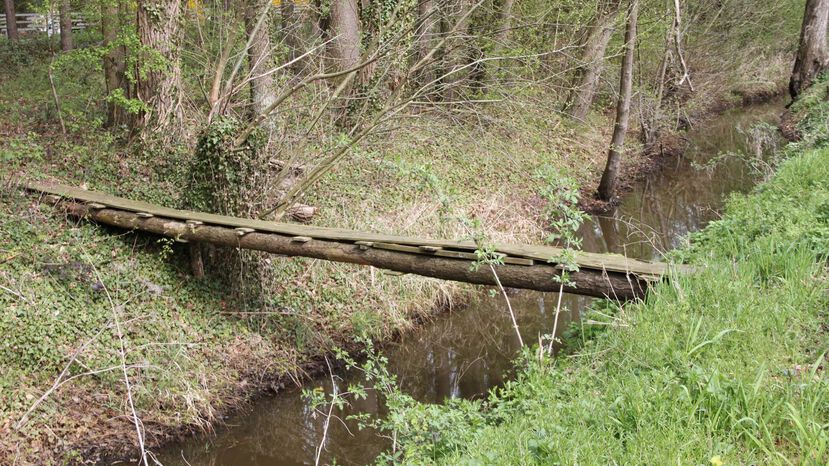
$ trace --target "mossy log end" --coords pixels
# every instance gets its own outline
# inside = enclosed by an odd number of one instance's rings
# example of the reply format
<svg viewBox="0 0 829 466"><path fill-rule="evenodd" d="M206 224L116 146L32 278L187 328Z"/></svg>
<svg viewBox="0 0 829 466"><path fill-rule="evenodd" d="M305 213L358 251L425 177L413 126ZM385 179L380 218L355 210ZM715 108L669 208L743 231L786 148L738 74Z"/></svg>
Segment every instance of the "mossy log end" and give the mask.
<svg viewBox="0 0 829 466"><path fill-rule="evenodd" d="M306 257L339 262L368 265L383 269L454 281L485 285L497 285L490 267L483 266L473 269L471 260L411 253L319 239L296 241L295 237L268 232L253 231L240 235L238 229L213 225L195 225L182 221L157 216L143 217L133 212L110 208L96 209L87 204L70 201L58 202L70 215L117 227L148 232L190 242L203 242L223 246L262 251L281 255ZM643 297L649 284L647 280L631 273L583 269L570 275L575 287L565 286L565 291L588 296L625 300ZM495 267L500 282L505 287L555 292L559 290L560 285L554 278L561 273L556 264L536 263L532 265L503 264Z"/></svg>

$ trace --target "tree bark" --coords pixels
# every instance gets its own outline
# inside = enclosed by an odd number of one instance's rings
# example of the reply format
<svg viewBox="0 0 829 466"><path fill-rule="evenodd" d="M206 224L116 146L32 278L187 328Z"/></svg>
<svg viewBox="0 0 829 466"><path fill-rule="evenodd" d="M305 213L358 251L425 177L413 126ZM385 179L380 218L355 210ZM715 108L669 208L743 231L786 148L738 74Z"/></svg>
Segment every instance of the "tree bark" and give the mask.
<svg viewBox="0 0 829 466"><path fill-rule="evenodd" d="M344 70L355 67L360 62L360 31L359 16L357 0L332 0L330 10L331 58L335 61L335 70Z"/></svg>
<svg viewBox="0 0 829 466"><path fill-rule="evenodd" d="M588 28L587 35L579 62L575 70L571 91L567 101L566 109L571 118L582 120L587 116L598 87L600 78L603 68L606 50L613 34L615 21L622 3L618 0L603 0L599 10L592 23Z"/></svg>
<svg viewBox="0 0 829 466"><path fill-rule="evenodd" d="M249 37L251 45L248 51L249 71L252 78L250 82L251 92L251 110L254 117L263 113L275 100L273 89L273 75L261 76L272 68L270 32L270 18L266 16L257 30L255 30L261 16L270 14L267 10L269 0L247 0L244 14L246 31Z"/></svg>
<svg viewBox="0 0 829 466"><path fill-rule="evenodd" d="M299 30L299 20L293 0L282 0L280 5L281 21L281 31L283 40L286 47L286 53L284 59L286 63L291 62L301 55L300 49ZM293 72L297 72L302 68L302 64L298 62L289 67Z"/></svg>
<svg viewBox="0 0 829 466"><path fill-rule="evenodd" d="M439 33L440 16L436 7L434 0L418 0L417 7L417 21L415 29L415 36L416 52L412 62L416 63L425 58L434 46ZM434 66L426 65L414 78L416 83L422 85L426 84L434 79Z"/></svg>
<svg viewBox="0 0 829 466"><path fill-rule="evenodd" d="M70 0L62 0L59 7L60 25L60 34L61 50L65 52L73 49L73 44L71 10Z"/></svg>
<svg viewBox="0 0 829 466"><path fill-rule="evenodd" d="M181 51L182 30L181 26L182 0L157 0L157 3L150 3L146 0L139 0L137 7L137 31L140 44L148 50L138 58L137 88L137 96L149 107L136 122L136 126L142 130L161 134L165 142L173 140L179 132L182 119L181 98L182 98Z"/></svg>
<svg viewBox="0 0 829 466"><path fill-rule="evenodd" d="M455 28L454 37L449 37L446 43L446 50L444 59L445 63L444 69L447 74L443 81L444 90L443 97L446 101L451 102L459 99L464 85L468 84L469 68L464 68L469 64L470 50L469 36L470 18L467 14L473 3L469 0L452 0L448 12L444 15L443 34L450 34L453 27Z"/></svg>
<svg viewBox="0 0 829 466"><path fill-rule="evenodd" d="M621 159L624 152L625 137L627 132L630 113L632 90L635 46L637 35L637 28L639 0L630 0L625 37L625 53L622 65L620 84L620 92L617 104L616 118L612 140L608 153L607 164L601 180L598 192L600 199L607 201L611 199L615 191Z"/></svg>
<svg viewBox="0 0 829 466"><path fill-rule="evenodd" d="M120 28L119 1L115 0L101 0L101 24L103 43L106 53L103 58L103 66L106 91L106 95L110 96L119 89L123 91L124 97L130 98L129 86L125 76L126 68L126 53L123 45L117 45ZM113 102L107 102L107 126L112 127L128 123L128 116L122 107Z"/></svg>
<svg viewBox="0 0 829 466"><path fill-rule="evenodd" d="M4 9L6 21L6 33L9 40L14 41L19 41L19 34L17 29L16 20L14 0L4 0Z"/></svg>
<svg viewBox="0 0 829 466"><path fill-rule="evenodd" d="M801 31L799 47L789 85L789 91L792 99L796 99L804 89L808 87L819 74L826 69L829 58L829 53L827 49L827 23L829 19L829 0L807 0Z"/></svg>
<svg viewBox="0 0 829 466"><path fill-rule="evenodd" d="M512 12L514 4L514 0L502 0L499 13L499 29L496 38L497 42L502 45L509 37L512 26L512 20L513 16Z"/></svg>

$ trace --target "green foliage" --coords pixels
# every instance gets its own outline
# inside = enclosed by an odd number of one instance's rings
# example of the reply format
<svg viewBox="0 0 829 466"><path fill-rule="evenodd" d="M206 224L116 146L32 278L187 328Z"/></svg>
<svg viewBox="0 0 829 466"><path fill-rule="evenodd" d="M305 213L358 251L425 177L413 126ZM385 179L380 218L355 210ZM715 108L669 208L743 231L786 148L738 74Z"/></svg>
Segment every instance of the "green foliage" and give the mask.
<svg viewBox="0 0 829 466"><path fill-rule="evenodd" d="M257 132L248 138L247 144L239 150L231 150L233 142L240 130L241 124L235 117L223 117L216 120L203 131L198 140L191 171L192 175L187 202L193 209L230 215L239 215L250 210L250 201L244 192L249 190L255 172L259 169L257 157L257 145L262 143L261 133Z"/></svg>
<svg viewBox="0 0 829 466"><path fill-rule="evenodd" d="M578 271L578 266L575 255L575 251L581 248L582 239L578 234L578 230L588 215L579 208L580 193L578 183L572 178L554 169L548 167L539 171L537 176L542 182L540 195L546 202L544 212L550 232L544 241L548 243L561 244L564 250L561 256L552 259L563 266L561 275L554 278L567 286L573 284L569 279L569 274Z"/></svg>
<svg viewBox="0 0 829 466"><path fill-rule="evenodd" d="M612 330L617 324L621 323L620 316L623 307L618 303L610 300L600 299L592 302L581 314L580 318L570 323L563 336L563 347L566 352L571 353L583 350L596 344L596 340L607 331Z"/></svg>
<svg viewBox="0 0 829 466"><path fill-rule="evenodd" d="M332 404L337 408L344 408L348 396L365 400L369 389L375 391L382 399L389 410L389 416L373 418L365 414L351 415L350 419L355 420L361 429L370 428L393 439L404 448L383 453L377 459L377 464L386 464L406 458L420 458L416 463L429 464L434 460L460 450L471 438L471 434L483 423L484 417L481 413L481 402L461 399L450 400L444 405L419 403L401 391L397 384L396 377L387 370L388 360L378 352L370 340L361 338L356 342L364 347L363 362L359 362L355 357L342 350L336 350L336 358L346 364L347 369L362 374L364 383L349 386L345 392L329 395L319 388L303 391L303 396L310 402L311 408L325 414L325 407Z"/></svg>
<svg viewBox="0 0 829 466"><path fill-rule="evenodd" d="M21 68L46 60L51 54L54 49L53 40L50 38L42 36L37 36L34 39L17 42L17 43L9 41L4 38L0 39L0 65L2 65L2 70L0 73L19 72Z"/></svg>
<svg viewBox="0 0 829 466"><path fill-rule="evenodd" d="M799 148L818 147L824 147L829 141L829 101L827 97L829 93L829 77L824 73L794 102L790 108L797 120L797 129L802 139L794 146Z"/></svg>
<svg viewBox="0 0 829 466"><path fill-rule="evenodd" d="M46 205L30 205L30 201L12 190L1 193L0 229L6 239L0 252L0 310L0 329L5 337L0 346L0 415L5 419L17 419L56 377L85 341L91 343L71 367L67 376L79 375L91 370L106 369L118 364L118 343L112 323L113 308L108 296L112 297L127 332L129 364L148 365L141 375L132 374L138 390L136 401L140 409L152 406L160 418L185 415L187 422L198 422L201 401L190 398L192 411L185 410L175 413L193 394L190 382L175 375L181 371L196 374L203 370L201 357L206 354L194 342L222 347L247 332L244 326L226 319L217 319L216 310L220 308L217 292L208 286L182 280L182 265L178 257L166 258L172 251L143 238L103 234L98 227L88 224L66 224ZM94 393L118 391L123 377L109 368L94 377L82 377L75 383ZM52 416L57 402L50 399L35 415L34 429L43 423L42 415ZM151 253L136 255L135 251L145 248ZM177 405L173 413L166 410Z"/></svg>

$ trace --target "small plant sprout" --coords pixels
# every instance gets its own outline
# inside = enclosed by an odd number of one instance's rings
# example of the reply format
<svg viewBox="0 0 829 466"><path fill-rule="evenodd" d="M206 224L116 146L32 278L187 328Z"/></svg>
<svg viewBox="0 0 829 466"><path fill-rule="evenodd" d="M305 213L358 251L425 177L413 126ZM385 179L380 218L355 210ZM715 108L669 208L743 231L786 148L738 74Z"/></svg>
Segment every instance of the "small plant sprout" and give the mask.
<svg viewBox="0 0 829 466"><path fill-rule="evenodd" d="M545 239L545 243L563 246L563 251L559 257L551 258L549 262L555 262L561 267L561 274L552 278L559 283L558 299L555 314L552 334L548 336L548 352L552 354L554 344L557 340L556 336L564 291L565 286L572 287L576 286L570 279L570 274L579 270L576 260L577 251L581 248L582 240L578 235L579 228L588 217L578 206L580 195L577 182L573 179L556 170L549 169L541 171L536 175L543 181L542 189L539 194L546 202L544 213L548 223L549 233Z"/></svg>

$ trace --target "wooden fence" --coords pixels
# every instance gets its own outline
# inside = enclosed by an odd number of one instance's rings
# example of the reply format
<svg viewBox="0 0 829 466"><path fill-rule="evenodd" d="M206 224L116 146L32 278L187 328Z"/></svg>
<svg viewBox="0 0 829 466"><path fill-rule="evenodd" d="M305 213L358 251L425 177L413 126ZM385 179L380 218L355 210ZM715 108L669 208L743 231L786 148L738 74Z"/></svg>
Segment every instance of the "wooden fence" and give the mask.
<svg viewBox="0 0 829 466"><path fill-rule="evenodd" d="M60 16L53 12L44 14L38 13L24 13L16 14L16 23L18 31L21 35L32 35L45 33L49 36L58 35L60 32ZM85 17L79 14L72 14L72 31L89 28L90 26ZM0 15L0 32L3 36L7 36L6 27L7 22L5 16Z"/></svg>

